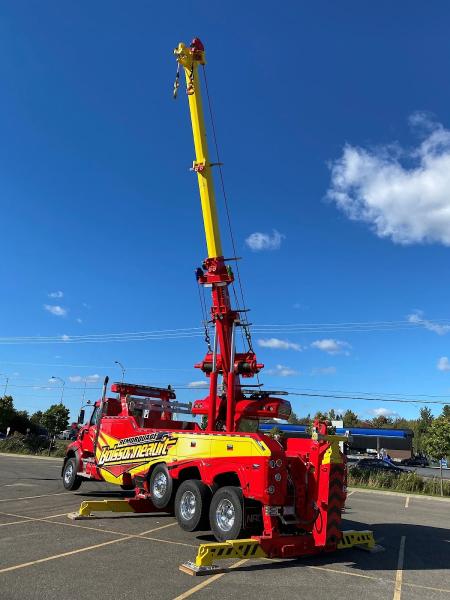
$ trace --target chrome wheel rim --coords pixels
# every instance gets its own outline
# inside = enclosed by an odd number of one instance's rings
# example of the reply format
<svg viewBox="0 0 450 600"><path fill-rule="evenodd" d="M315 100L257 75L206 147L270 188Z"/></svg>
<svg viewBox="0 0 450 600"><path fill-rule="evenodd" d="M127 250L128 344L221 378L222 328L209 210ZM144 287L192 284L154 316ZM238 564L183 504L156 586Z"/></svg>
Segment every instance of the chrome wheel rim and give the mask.
<svg viewBox="0 0 450 600"><path fill-rule="evenodd" d="M167 488L167 478L165 473L158 473L154 479L152 492L155 497L159 498L163 498L166 492Z"/></svg>
<svg viewBox="0 0 450 600"><path fill-rule="evenodd" d="M183 493L180 504L180 512L183 520L188 521L192 519L195 514L197 506L196 498L192 491L187 490L187 491Z"/></svg>
<svg viewBox="0 0 450 600"><path fill-rule="evenodd" d="M64 475L64 482L67 484L69 484L71 480L73 473L73 465L71 462L66 469Z"/></svg>
<svg viewBox="0 0 450 600"><path fill-rule="evenodd" d="M227 532L231 530L234 524L235 520L235 509L231 501L225 498L218 503L216 510L216 521L218 526L222 531Z"/></svg>

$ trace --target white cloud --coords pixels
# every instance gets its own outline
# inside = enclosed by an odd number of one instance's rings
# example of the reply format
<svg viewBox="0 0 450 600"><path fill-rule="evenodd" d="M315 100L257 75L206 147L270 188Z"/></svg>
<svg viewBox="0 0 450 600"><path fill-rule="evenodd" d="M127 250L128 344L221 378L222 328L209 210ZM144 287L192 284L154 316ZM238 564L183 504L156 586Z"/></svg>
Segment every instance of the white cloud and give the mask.
<svg viewBox="0 0 450 600"><path fill-rule="evenodd" d="M255 232L251 234L246 238L245 242L250 249L254 251L271 250L276 250L280 248L282 240L287 236L280 233L274 229L271 235L267 233Z"/></svg>
<svg viewBox="0 0 450 600"><path fill-rule="evenodd" d="M67 315L67 309L62 307L58 305L52 305L44 304L44 309L56 316L60 316L63 317Z"/></svg>
<svg viewBox="0 0 450 600"><path fill-rule="evenodd" d="M409 322L415 324L422 326L427 329L439 335L443 335L447 334L450 330L450 325L444 325L437 323L433 322L423 318L423 311L415 311L407 317Z"/></svg>
<svg viewBox="0 0 450 600"><path fill-rule="evenodd" d="M189 388L193 388L208 387L208 382L204 380L200 380L198 381L193 381L189 383L187 387Z"/></svg>
<svg viewBox="0 0 450 600"><path fill-rule="evenodd" d="M437 369L441 371L450 371L450 362L448 358L449 357L444 356L440 358L437 364Z"/></svg>
<svg viewBox="0 0 450 600"><path fill-rule="evenodd" d="M85 377L84 377L80 375L69 376L69 381L72 383L77 383L84 382L86 380L87 383L95 383L99 381L100 379L100 375L98 374L92 374L94 375L89 375Z"/></svg>
<svg viewBox="0 0 450 600"><path fill-rule="evenodd" d="M80 318L77 318L76 321L76 322L80 324L84 321Z"/></svg>
<svg viewBox="0 0 450 600"><path fill-rule="evenodd" d="M368 223L380 238L390 238L393 242L401 244L426 243L440 243L450 247L450 131L423 113L414 113L410 119L410 125L418 134L421 140L415 148L404 149L396 144L369 149L348 145L344 147L342 156L331 164L331 182L327 195L350 219Z"/></svg>
<svg viewBox="0 0 450 600"><path fill-rule="evenodd" d="M53 292L48 293L48 297L58 299L56 298L61 298L65 295L64 294L61 290Z"/></svg>
<svg viewBox="0 0 450 600"><path fill-rule="evenodd" d="M376 408L368 410L368 413L376 417L380 416L389 417L397 417L398 413L397 412L385 407L378 407L380 408Z"/></svg>
<svg viewBox="0 0 450 600"><path fill-rule="evenodd" d="M258 339L257 343L260 347L275 349L290 350L301 351L302 347L299 344L291 342L287 340L283 340L276 338L269 338L267 339Z"/></svg>
<svg viewBox="0 0 450 600"><path fill-rule="evenodd" d="M311 347L318 349L332 355L342 354L349 355L348 349L351 348L350 344L346 342L333 339L323 339L321 340L317 340L311 343Z"/></svg>
<svg viewBox="0 0 450 600"><path fill-rule="evenodd" d="M335 366L331 366L329 367L319 368L315 368L312 370L312 374L315 375L332 375L336 374L337 370Z"/></svg>
<svg viewBox="0 0 450 600"><path fill-rule="evenodd" d="M64 341L68 341L70 340L70 336L66 335L68 334L63 334L61 337L62 340Z"/></svg>
<svg viewBox="0 0 450 600"><path fill-rule="evenodd" d="M272 375L284 377L299 375L301 374L297 371L287 366L281 365L282 364L277 364L275 368L267 370L266 372L268 375Z"/></svg>

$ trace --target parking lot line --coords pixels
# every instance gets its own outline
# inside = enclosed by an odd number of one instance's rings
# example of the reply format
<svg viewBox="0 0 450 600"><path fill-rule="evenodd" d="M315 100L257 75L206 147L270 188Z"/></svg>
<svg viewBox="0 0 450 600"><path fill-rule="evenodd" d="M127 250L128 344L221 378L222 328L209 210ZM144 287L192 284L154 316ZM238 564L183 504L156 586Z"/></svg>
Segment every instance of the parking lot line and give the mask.
<svg viewBox="0 0 450 600"><path fill-rule="evenodd" d="M224 576L227 573L220 573L209 577L203 581L199 584L188 590L180 595L176 596L173 600L183 600L187 598ZM248 561L250 559L243 559L231 565L230 569L234 569L240 566Z"/></svg>
<svg viewBox="0 0 450 600"><path fill-rule="evenodd" d="M120 538L85 547L36 560L0 569L0 574L32 566L53 560L96 549L105 546L137 538L147 539L140 535L130 534L118 534L125 536ZM157 531L169 525L165 525L161 527L157 527L147 532ZM33 519L51 523L56 523L51 521L45 521L45 519ZM174 525L177 523L172 523L170 525ZM97 530L100 531L104 530Z"/></svg>
<svg viewBox="0 0 450 600"><path fill-rule="evenodd" d="M96 549L105 546L124 541L133 537L131 536L127 536L129 537L116 539L90 546L81 548L71 551L54 555L33 561L28 562L0 569L0 574L32 566L53 560Z"/></svg>
<svg viewBox="0 0 450 600"><path fill-rule="evenodd" d="M344 575L356 577L374 580L386 581L378 577L352 572L326 567L311 565L306 565L307 568L311 569L324 571L342 575Z"/></svg>
<svg viewBox="0 0 450 600"><path fill-rule="evenodd" d="M438 588L416 584L411 583L403 582L403 586L407 586L431 591L435 591L450 594L450 589L442 588Z"/></svg>
<svg viewBox="0 0 450 600"><path fill-rule="evenodd" d="M18 521L14 521L0 524L0 527L11 525L20 524L26 523L32 521L39 521L43 520L57 517L65 515L67 513L62 513L41 518L30 517L26 516L16 515L8 513L0 512L1 515L8 516L20 517L22 520Z"/></svg>
<svg viewBox="0 0 450 600"><path fill-rule="evenodd" d="M138 534L132 534L121 532L115 530L103 529L86 525L78 525L74 523L55 521L51 521L50 519L66 515L66 512L60 514L43 517L27 517L11 513L0 512L0 515L10 516L23 519L24 520L5 523L1 525L21 524L34 521L37 522L45 522L51 524L60 525L70 527L74 527L102 533L107 533L129 538L139 538L162 543L187 547L192 548L197 548L198 546L194 544L163 539L148 536L146 534L170 527L176 525L176 521L162 526L154 528Z"/></svg>
<svg viewBox="0 0 450 600"><path fill-rule="evenodd" d="M399 552L398 559L396 576L394 593L393 600L400 600L401 596L402 585L403 573L404 553L405 547L406 536L402 536L400 542Z"/></svg>
<svg viewBox="0 0 450 600"><path fill-rule="evenodd" d="M405 502L405 508L408 508L409 504L410 496L407 496Z"/></svg>
<svg viewBox="0 0 450 600"><path fill-rule="evenodd" d="M23 500L41 498L43 497L56 496L62 495L73 494L73 492L58 492L60 493L55 493L38 495L25 497L12 498L0 499L0 502L7 502Z"/></svg>

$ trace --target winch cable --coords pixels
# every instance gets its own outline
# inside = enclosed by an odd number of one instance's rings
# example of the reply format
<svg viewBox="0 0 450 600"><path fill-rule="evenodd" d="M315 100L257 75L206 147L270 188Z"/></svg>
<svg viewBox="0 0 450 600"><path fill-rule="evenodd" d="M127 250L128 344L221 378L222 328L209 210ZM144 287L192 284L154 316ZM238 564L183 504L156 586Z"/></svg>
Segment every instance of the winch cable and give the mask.
<svg viewBox="0 0 450 600"><path fill-rule="evenodd" d="M220 181L226 214L229 232L234 258L237 259L236 245L231 220L228 200L225 187L219 148L211 100L208 85L205 64L202 70L204 79L207 101L216 156L216 160L219 171ZM250 327L245 312L241 312L242 334L245 332L245 336L249 351L253 351ZM238 284L243 310L246 306L242 281L238 262L236 259L235 264ZM238 310L239 306L236 292L234 291ZM243 343L245 348L244 334L243 337ZM257 373L256 375L259 384L259 378Z"/></svg>

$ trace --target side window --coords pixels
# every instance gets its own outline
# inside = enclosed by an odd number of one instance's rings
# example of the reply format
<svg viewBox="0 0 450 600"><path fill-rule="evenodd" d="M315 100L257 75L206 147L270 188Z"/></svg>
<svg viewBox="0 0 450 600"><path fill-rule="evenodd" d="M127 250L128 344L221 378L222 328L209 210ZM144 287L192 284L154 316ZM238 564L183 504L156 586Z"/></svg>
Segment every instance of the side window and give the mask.
<svg viewBox="0 0 450 600"><path fill-rule="evenodd" d="M97 425L99 417L100 411L100 407L96 406L94 410L91 417L90 422L90 426Z"/></svg>

